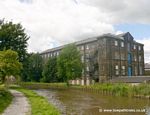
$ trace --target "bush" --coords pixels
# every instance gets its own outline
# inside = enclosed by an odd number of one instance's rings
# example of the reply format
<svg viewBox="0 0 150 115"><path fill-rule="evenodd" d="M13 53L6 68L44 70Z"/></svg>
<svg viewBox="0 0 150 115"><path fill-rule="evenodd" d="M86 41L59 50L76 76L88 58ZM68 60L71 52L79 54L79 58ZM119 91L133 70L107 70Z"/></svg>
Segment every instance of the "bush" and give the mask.
<svg viewBox="0 0 150 115"><path fill-rule="evenodd" d="M10 92L1 87L0 88L0 113L2 113L7 107L11 102L13 97L12 96Z"/></svg>

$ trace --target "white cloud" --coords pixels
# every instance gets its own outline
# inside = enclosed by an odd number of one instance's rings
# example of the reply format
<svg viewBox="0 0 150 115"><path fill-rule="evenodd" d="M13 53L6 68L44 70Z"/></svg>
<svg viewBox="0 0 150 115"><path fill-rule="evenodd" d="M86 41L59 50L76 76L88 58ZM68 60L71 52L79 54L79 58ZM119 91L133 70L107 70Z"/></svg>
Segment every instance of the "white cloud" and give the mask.
<svg viewBox="0 0 150 115"><path fill-rule="evenodd" d="M28 0L6 0L4 1L0 1L0 17L4 17L9 20L12 19L16 22L21 22L26 29L27 32L30 36L31 37L29 41L29 50L32 51L41 51L54 46L48 44L59 43L55 45L57 45L79 40L84 38L102 34L103 33L110 32L114 32L114 28L111 24L107 22L107 15L99 10L99 9L93 6L83 4L83 3L78 4L73 0L32 0L34 1Z"/></svg>
<svg viewBox="0 0 150 115"><path fill-rule="evenodd" d="M150 0L0 0L0 18L4 18L7 20L12 20L17 23L20 22L26 29L26 31L30 37L28 51L41 51L63 44L94 36L99 35L103 33L113 33L117 34L122 32L118 30L116 32L113 26L114 24L127 23L139 23L150 24L150 12L149 8ZM146 60L150 61L149 56L150 50L148 43L149 39L145 39L140 41L145 44L145 54Z"/></svg>
<svg viewBox="0 0 150 115"><path fill-rule="evenodd" d="M94 6L98 8L99 8L99 10L104 12L108 14L106 15L109 15L109 22L110 20L113 24L124 23L135 23L150 24L150 12L149 8L150 0L79 0L83 3Z"/></svg>

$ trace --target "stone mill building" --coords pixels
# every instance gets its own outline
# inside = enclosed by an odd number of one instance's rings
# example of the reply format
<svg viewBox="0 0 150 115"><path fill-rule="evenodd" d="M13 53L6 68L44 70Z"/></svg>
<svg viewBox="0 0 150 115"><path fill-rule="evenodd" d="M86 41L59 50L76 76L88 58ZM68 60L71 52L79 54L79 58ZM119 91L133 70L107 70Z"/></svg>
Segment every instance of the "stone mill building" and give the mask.
<svg viewBox="0 0 150 115"><path fill-rule="evenodd" d="M140 76L144 75L144 45L135 41L132 35L129 32L117 35L109 34L103 34L103 35L75 42L76 45L81 54L81 58L82 64L83 62L85 66L82 70L82 78L90 78L100 82L107 81L108 81L115 78L121 77L125 77ZM49 49L40 53L41 56L46 60L50 57L59 55L61 51L64 46L60 46L55 48Z"/></svg>

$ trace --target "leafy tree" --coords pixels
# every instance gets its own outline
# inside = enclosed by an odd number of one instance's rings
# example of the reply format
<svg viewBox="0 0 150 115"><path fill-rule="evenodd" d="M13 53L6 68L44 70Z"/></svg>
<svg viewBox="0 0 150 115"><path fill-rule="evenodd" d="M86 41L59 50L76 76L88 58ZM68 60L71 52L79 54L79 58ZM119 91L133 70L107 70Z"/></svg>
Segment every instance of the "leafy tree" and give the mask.
<svg viewBox="0 0 150 115"><path fill-rule="evenodd" d="M43 61L41 56L37 53L36 54L32 54L29 58L28 63L28 73L29 71L28 76L28 80L39 82L42 76L43 65Z"/></svg>
<svg viewBox="0 0 150 115"><path fill-rule="evenodd" d="M81 76L82 69L82 65L80 57L80 53L77 49L76 45L74 44L70 44L63 48L57 60L57 66L58 72L57 72L59 77L64 81L66 81L68 84L68 80L73 79L74 79Z"/></svg>
<svg viewBox="0 0 150 115"><path fill-rule="evenodd" d="M43 77L42 81L47 82L55 82L59 81L57 75L57 58L56 57L52 57L51 59L50 57L46 64L44 68L42 73Z"/></svg>
<svg viewBox="0 0 150 115"><path fill-rule="evenodd" d="M27 42L29 38L25 32L25 30L20 23L16 24L15 24L11 21L6 21L3 19L4 20L0 20L0 50L3 51L1 50L6 50L10 49L17 52L18 54L19 61L22 62L23 66L22 73L21 71L22 76L21 74L22 77L26 77L27 73L26 68L27 68L26 64L27 60L27 48L26 50L27 46Z"/></svg>
<svg viewBox="0 0 150 115"><path fill-rule="evenodd" d="M8 77L10 77L12 75L15 77L19 75L20 73L21 67L22 69L22 64L20 63L18 59L18 55L17 52L10 50L5 50L7 51L3 50L5 51L0 51L0 77L3 83L4 83L6 75Z"/></svg>
<svg viewBox="0 0 150 115"><path fill-rule="evenodd" d="M30 58L32 54L27 54L27 59L26 57L23 63L23 70L21 72L22 76L21 74L21 80L26 82L31 81L31 80L30 76L31 78L30 73L31 69L30 68Z"/></svg>
<svg viewBox="0 0 150 115"><path fill-rule="evenodd" d="M5 50L9 49L13 50L17 52L19 57L19 61L23 62L26 57L27 53L27 49L26 51L27 45L27 41L29 38L25 32L25 30L20 23L16 24L12 24L14 23L12 21L8 22L4 21L5 20L0 20L0 50Z"/></svg>

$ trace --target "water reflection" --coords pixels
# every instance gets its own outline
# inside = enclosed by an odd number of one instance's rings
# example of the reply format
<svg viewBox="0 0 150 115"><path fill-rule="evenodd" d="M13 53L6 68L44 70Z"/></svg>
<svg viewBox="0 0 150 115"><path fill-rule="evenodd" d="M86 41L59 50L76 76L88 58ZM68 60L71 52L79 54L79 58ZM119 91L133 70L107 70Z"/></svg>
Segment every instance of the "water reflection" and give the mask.
<svg viewBox="0 0 150 115"><path fill-rule="evenodd" d="M95 93L88 92L84 92L79 90L67 89L53 89L49 90L35 90L37 93L45 97L49 100L50 103L52 103L61 111L62 115L150 115L150 104L149 100L144 99L128 98L124 97L120 97L108 96Z"/></svg>

